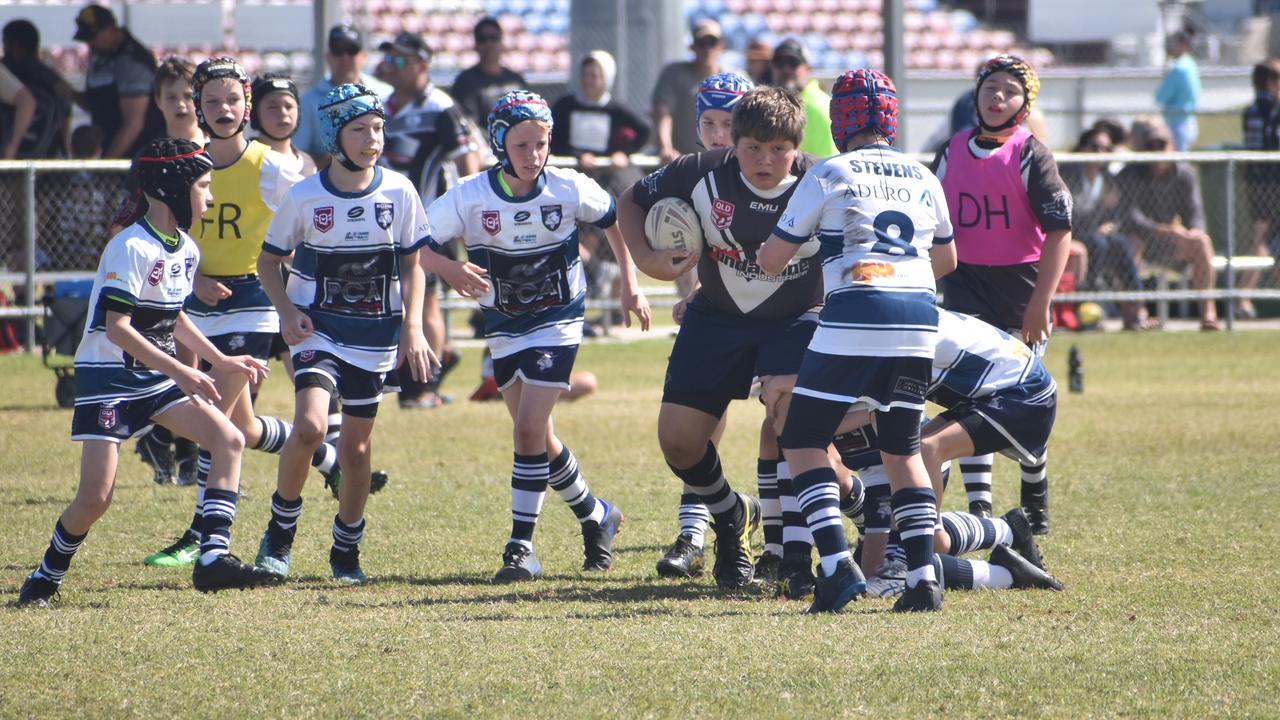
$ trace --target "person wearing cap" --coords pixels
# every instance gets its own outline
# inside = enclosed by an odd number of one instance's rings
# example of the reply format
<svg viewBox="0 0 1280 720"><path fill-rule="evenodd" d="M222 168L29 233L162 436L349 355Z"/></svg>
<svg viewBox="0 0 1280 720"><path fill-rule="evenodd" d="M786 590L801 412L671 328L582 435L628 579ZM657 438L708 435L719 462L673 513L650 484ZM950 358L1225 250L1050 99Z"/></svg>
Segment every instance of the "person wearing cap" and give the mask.
<svg viewBox="0 0 1280 720"><path fill-rule="evenodd" d="M368 57L364 47L364 38L360 30L352 24L344 23L332 27L328 33L326 60L329 71L328 75L305 92L300 100L299 127L292 140L295 147L311 156L320 168L327 167L331 157L324 150L317 118L317 113L325 96L335 86L346 83L359 84L370 89L380 98L385 97L391 93L391 87L373 76L362 71Z"/></svg>
<svg viewBox="0 0 1280 720"><path fill-rule="evenodd" d="M772 49L768 42L761 38L754 38L749 43L745 54L747 74L752 81L758 85L770 85L774 84L771 62L772 58Z"/></svg>
<svg viewBox="0 0 1280 720"><path fill-rule="evenodd" d="M450 93L476 127L485 132L488 112L498 98L509 92L529 86L521 74L505 66L502 61L504 50L504 30L494 17L483 17L473 28L474 46L479 58L477 64L459 73L450 89Z"/></svg>
<svg viewBox="0 0 1280 720"><path fill-rule="evenodd" d="M150 140L163 134L164 122L159 111L150 100L157 63L152 51L135 39L127 29L120 27L114 14L109 8L94 4L86 6L76 17L75 40L86 43L89 53L84 92L74 94L74 101L90 114L92 124L102 128L107 139L104 158L129 158Z"/></svg>
<svg viewBox="0 0 1280 720"><path fill-rule="evenodd" d="M419 34L405 32L378 47L383 55L377 67L377 75L392 85L393 91L384 103L386 115L385 146L380 164L407 175L417 190L425 207L464 177L479 172L480 163L472 126L452 97L432 84L429 77L432 49ZM427 278L426 298L423 304L423 325L429 344L441 349L442 371L429 379L415 380L405 368L400 371L400 403L402 408L435 408L447 400L437 392L444 374L456 365L460 355L448 344L437 278L432 275Z"/></svg>
<svg viewBox="0 0 1280 720"><path fill-rule="evenodd" d="M250 113L250 126L258 133L256 139L291 161L293 171L301 177L307 177L317 172L316 163L309 153L304 152L295 147L292 141L300 122L298 89L293 80L285 73L269 73L254 81L251 92L252 102Z"/></svg>
<svg viewBox="0 0 1280 720"><path fill-rule="evenodd" d="M658 155L665 164L684 154L697 152L702 149L697 133L697 116L696 99L698 86L704 79L721 71L720 58L724 49L723 34L719 23L711 19L703 19L694 24L692 31L694 59L670 63L663 68L655 85L652 97L653 124Z"/></svg>
<svg viewBox="0 0 1280 720"><path fill-rule="evenodd" d="M829 112L830 96L822 90L817 80L812 77L810 52L802 42L793 38L788 38L779 44L772 53L771 64L775 84L800 95L806 116L805 135L799 150L821 157L834 156L838 151L831 137Z"/></svg>

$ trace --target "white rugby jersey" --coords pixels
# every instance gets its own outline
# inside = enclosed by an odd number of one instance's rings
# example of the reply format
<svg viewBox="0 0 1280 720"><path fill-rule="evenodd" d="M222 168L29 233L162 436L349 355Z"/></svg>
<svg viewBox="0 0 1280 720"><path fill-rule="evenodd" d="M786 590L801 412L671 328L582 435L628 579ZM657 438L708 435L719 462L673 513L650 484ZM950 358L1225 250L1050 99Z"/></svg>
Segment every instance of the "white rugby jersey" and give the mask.
<svg viewBox="0 0 1280 720"><path fill-rule="evenodd" d="M287 287L290 300L311 318L315 332L292 351L327 351L354 365L373 372L385 372L394 369L402 320L401 256L415 251L425 243L427 232L426 214L415 188L403 174L378 167L371 185L361 193L344 193L330 184L327 170L300 181L291 190L272 221L262 250L282 256L295 251Z"/></svg>
<svg viewBox="0 0 1280 720"><path fill-rule="evenodd" d="M451 239L462 238L471 261L487 270L491 290L479 299L484 314L487 343L494 357L500 358L531 347L555 347L581 344L586 284L579 252L578 221L588 222L606 229L617 220L614 199L592 179L574 170L546 167L533 190L525 196L510 199L500 187L497 167L468 178L433 202L428 212L432 249L437 249Z"/></svg>
<svg viewBox="0 0 1280 720"><path fill-rule="evenodd" d="M75 356L78 404L144 397L168 390L174 383L167 376L144 365L108 339L105 325L107 308L103 301L132 307L130 324L151 343L168 355L175 356L174 329L177 317L192 289L192 280L201 256L195 242L184 231L178 230L178 244L169 246L143 217L124 229L109 241L101 257L89 301L90 317Z"/></svg>
<svg viewBox="0 0 1280 720"><path fill-rule="evenodd" d="M890 146L877 144L832 157L814 167L802 177L774 232L785 240L801 244L816 234L820 244L825 286L825 306L810 348L827 354L931 357L935 320L920 301L934 302L935 286L929 252L932 246L952 241L953 231L941 185L925 166Z"/></svg>
<svg viewBox="0 0 1280 720"><path fill-rule="evenodd" d="M1056 384L1035 353L1020 340L980 319L940 308L937 340L930 393L939 395L938 401L946 407L961 398L979 398L1019 386L1052 394L1056 389Z"/></svg>

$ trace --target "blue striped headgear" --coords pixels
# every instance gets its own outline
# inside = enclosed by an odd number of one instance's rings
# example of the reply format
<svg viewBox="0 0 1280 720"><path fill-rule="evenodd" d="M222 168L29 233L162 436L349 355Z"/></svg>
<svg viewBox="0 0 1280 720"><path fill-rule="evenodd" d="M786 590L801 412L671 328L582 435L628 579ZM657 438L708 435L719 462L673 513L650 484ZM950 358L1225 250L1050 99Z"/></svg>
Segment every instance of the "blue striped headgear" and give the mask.
<svg viewBox="0 0 1280 720"><path fill-rule="evenodd" d="M322 145L327 153L333 156L346 168L353 171L360 170L343 152L339 141L340 131L349 123L362 115L373 113L385 119L386 115L381 102L375 94L363 85L348 83L336 86L327 93L318 110L318 116Z"/></svg>
<svg viewBox="0 0 1280 720"><path fill-rule="evenodd" d="M699 119L706 110L723 110L731 113L734 107L746 93L754 89L755 85L750 79L738 73L732 72L722 72L708 77L702 81L698 88L696 96L696 118Z"/></svg>
<svg viewBox="0 0 1280 720"><path fill-rule="evenodd" d="M507 133L513 127L521 122L532 120L545 123L549 129L553 124L553 117L548 104L542 96L527 90L514 90L502 96L495 104L487 117L487 126L490 148L504 169L512 170L505 146Z"/></svg>

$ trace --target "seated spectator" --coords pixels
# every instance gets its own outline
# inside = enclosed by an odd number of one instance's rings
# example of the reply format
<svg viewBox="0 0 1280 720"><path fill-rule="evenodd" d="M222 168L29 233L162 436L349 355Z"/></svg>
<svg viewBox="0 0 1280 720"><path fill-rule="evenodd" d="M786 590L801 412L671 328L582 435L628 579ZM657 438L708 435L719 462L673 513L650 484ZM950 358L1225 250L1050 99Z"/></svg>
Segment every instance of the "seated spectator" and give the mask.
<svg viewBox="0 0 1280 720"><path fill-rule="evenodd" d="M1258 64L1253 69L1252 82L1255 93L1255 101L1242 112L1242 126L1245 150L1273 152L1280 150L1280 60L1272 58ZM1244 166L1245 187L1253 220L1253 254L1260 255L1280 251L1280 174L1280 165L1273 163L1249 163ZM1257 270L1241 273L1238 285L1244 289L1257 288L1260 274ZM1237 312L1244 317L1253 318L1258 315L1251 299L1244 298L1238 301Z"/></svg>
<svg viewBox="0 0 1280 720"><path fill-rule="evenodd" d="M1193 169L1187 163L1166 161L1151 163L1130 163L1117 175L1116 182L1120 195L1122 213L1120 227L1133 243L1135 257L1139 263L1146 261L1157 265L1178 267L1189 265L1192 271L1192 285L1199 290L1212 290L1214 280L1212 241L1205 230L1203 207L1198 179ZM1173 135L1161 121L1148 121L1144 123L1135 122L1131 135L1136 152L1171 152ZM1214 300L1203 300L1201 304L1201 329L1211 331L1220 329Z"/></svg>
<svg viewBox="0 0 1280 720"><path fill-rule="evenodd" d="M35 115L27 131L21 139L16 157L26 159L63 158L67 156L67 139L71 109L71 102L59 93L59 88L66 85L66 81L53 69L40 61L40 35L35 25L28 20L20 19L8 22L3 29L3 64L30 91L36 102Z"/></svg>
<svg viewBox="0 0 1280 720"><path fill-rule="evenodd" d="M76 102L88 112L93 124L103 129L106 136L105 158L130 158L152 139L163 134L163 119L150 99L157 62L151 50L140 43L127 29L120 26L114 13L110 8L95 4L84 7L76 16L74 40L87 44L89 51L84 92L73 95Z"/></svg>
<svg viewBox="0 0 1280 720"><path fill-rule="evenodd" d="M1140 289L1140 277L1129 239L1119 232L1120 202L1113 175L1106 162L1062 164L1061 175L1073 196L1073 237L1083 243L1088 254L1093 259L1092 288L1134 291ZM1083 133L1072 151L1084 153L1110 153L1116 148L1106 128L1096 125ZM1147 326L1142 306L1134 301L1118 304L1125 329L1141 329ZM1076 277L1080 286L1089 287L1085 277Z"/></svg>
<svg viewBox="0 0 1280 720"><path fill-rule="evenodd" d="M831 136L831 123L829 113L831 98L812 76L810 53L807 47L798 39L790 38L780 43L774 50L771 63L775 84L800 96L805 114L805 125L803 138L799 150L824 159L839 153Z"/></svg>

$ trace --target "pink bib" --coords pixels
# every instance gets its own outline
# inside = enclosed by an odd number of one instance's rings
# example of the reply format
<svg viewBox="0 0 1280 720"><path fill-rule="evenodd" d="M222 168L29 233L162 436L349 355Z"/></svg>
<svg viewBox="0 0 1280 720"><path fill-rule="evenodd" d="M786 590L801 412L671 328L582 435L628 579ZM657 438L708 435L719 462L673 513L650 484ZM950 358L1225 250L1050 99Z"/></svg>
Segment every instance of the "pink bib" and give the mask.
<svg viewBox="0 0 1280 720"><path fill-rule="evenodd" d="M1008 141L987 158L974 158L968 146L969 139L976 130L957 133L950 141L945 176L942 182L954 228L958 261L968 264L998 266L1038 262L1046 236L1038 218L1033 212L1028 194L1022 180L1020 167L1023 147L1032 134L1020 127Z"/></svg>

